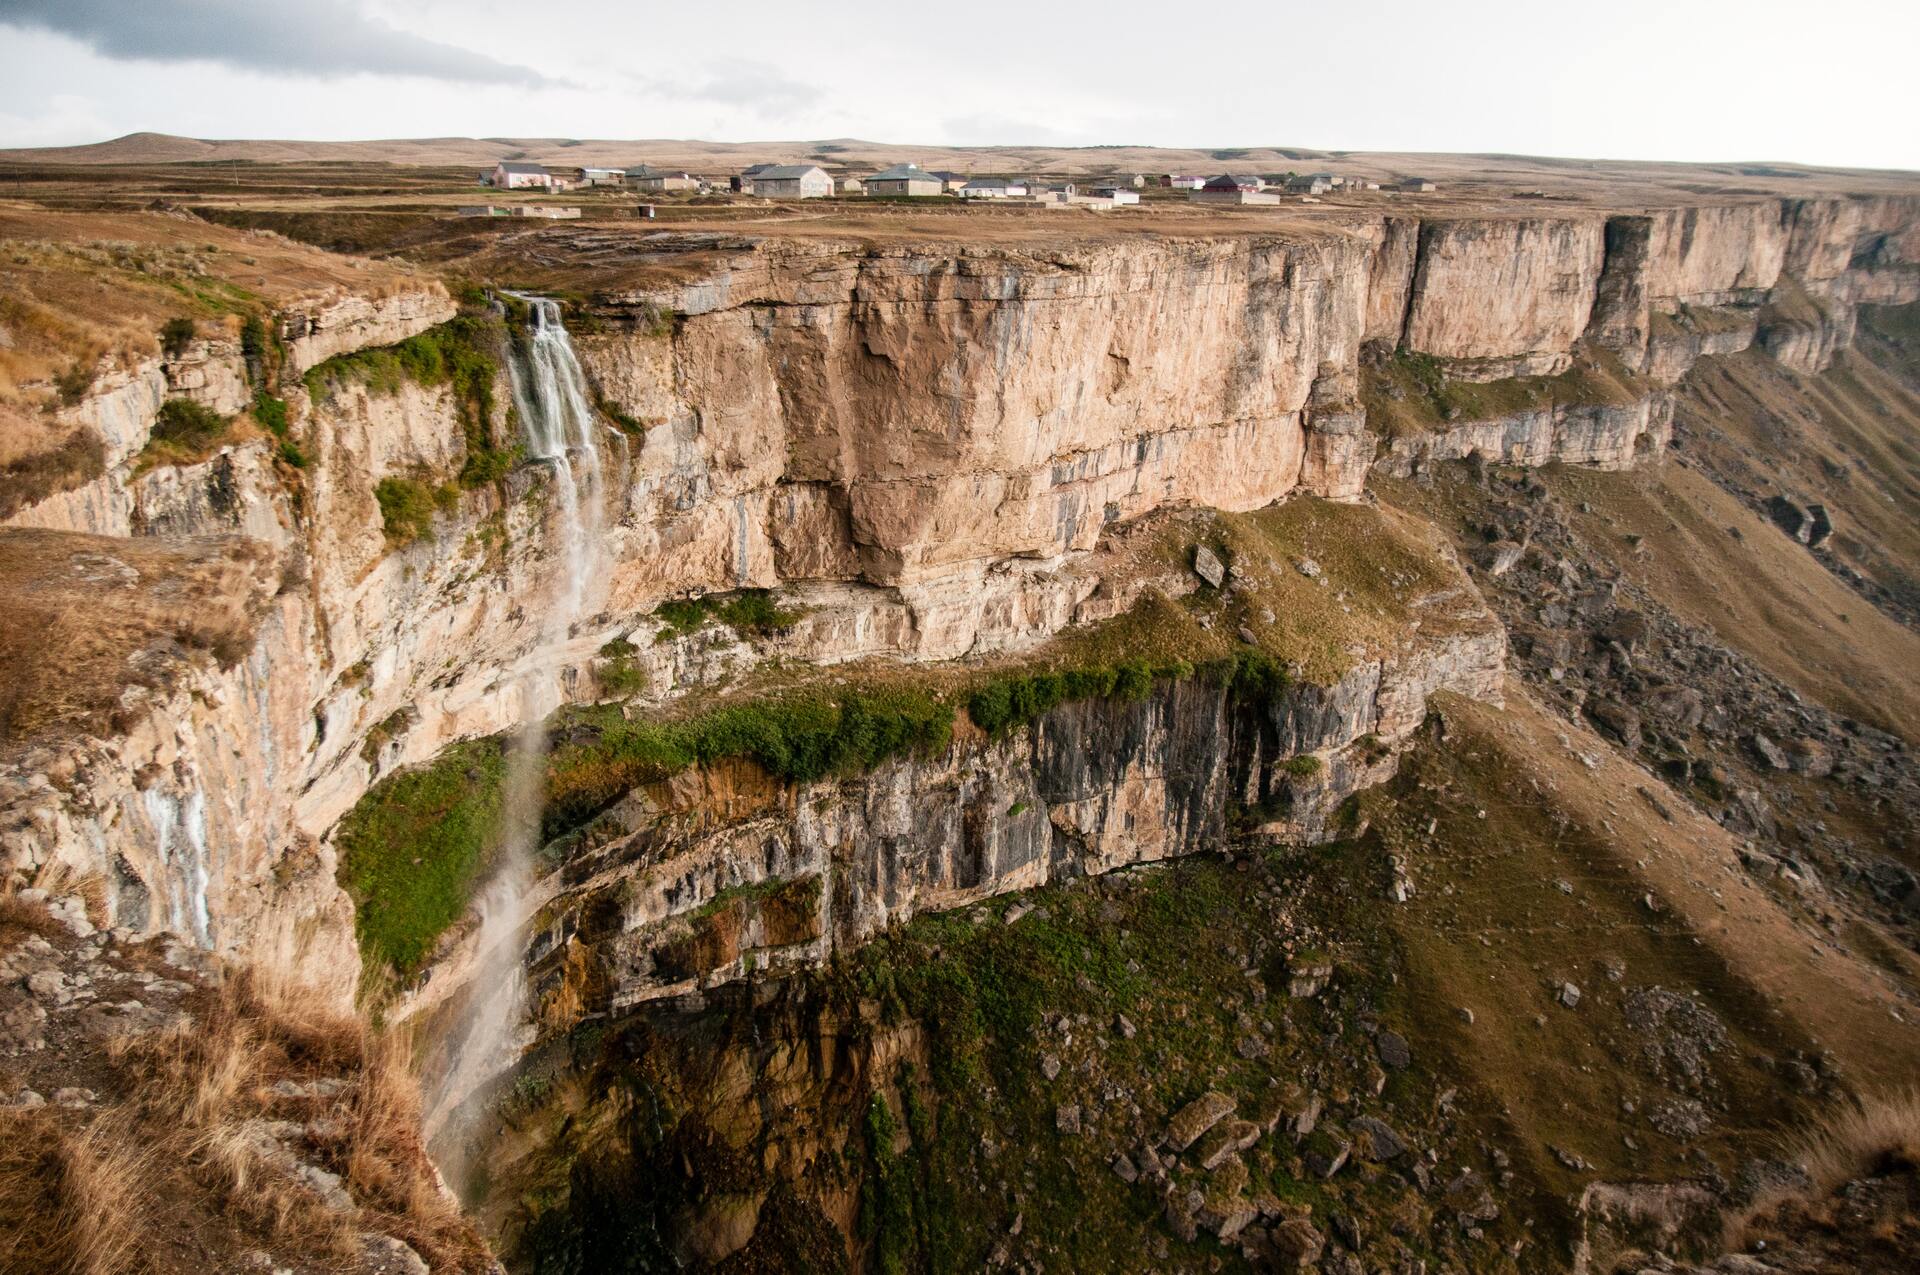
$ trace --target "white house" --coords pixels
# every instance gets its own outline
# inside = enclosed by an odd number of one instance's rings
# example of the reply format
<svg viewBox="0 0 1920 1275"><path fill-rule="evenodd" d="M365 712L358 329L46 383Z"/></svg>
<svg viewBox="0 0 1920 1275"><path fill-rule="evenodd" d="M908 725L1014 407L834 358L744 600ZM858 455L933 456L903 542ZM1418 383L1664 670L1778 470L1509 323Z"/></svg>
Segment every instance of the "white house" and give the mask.
<svg viewBox="0 0 1920 1275"><path fill-rule="evenodd" d="M751 177L749 193L761 197L794 198L818 198L830 196L833 192L833 182L829 174L817 165L775 165L763 168Z"/></svg>
<svg viewBox="0 0 1920 1275"><path fill-rule="evenodd" d="M961 197L970 199L991 198L1014 198L1025 197L1028 193L1028 187L1024 182L993 178L977 178L967 182L958 192Z"/></svg>
<svg viewBox="0 0 1920 1275"><path fill-rule="evenodd" d="M1140 196L1132 187L1121 185L1105 185L1092 188L1091 194L1096 198L1111 200L1116 206L1135 205L1140 202Z"/></svg>
<svg viewBox="0 0 1920 1275"><path fill-rule="evenodd" d="M496 164L489 179L491 185L500 189L518 189L527 188L552 189L553 179L545 167L537 164L503 160Z"/></svg>
<svg viewBox="0 0 1920 1275"><path fill-rule="evenodd" d="M1208 179L1202 176L1184 175L1175 174L1170 179L1170 186L1175 189L1198 190L1205 186Z"/></svg>

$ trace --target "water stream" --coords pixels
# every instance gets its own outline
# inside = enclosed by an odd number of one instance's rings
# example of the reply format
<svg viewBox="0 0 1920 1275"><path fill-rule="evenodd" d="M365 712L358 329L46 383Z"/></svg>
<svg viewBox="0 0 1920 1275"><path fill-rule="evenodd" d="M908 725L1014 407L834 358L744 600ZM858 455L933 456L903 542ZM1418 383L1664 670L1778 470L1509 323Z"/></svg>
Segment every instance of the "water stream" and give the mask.
<svg viewBox="0 0 1920 1275"><path fill-rule="evenodd" d="M510 1065L531 1039L522 956L535 854L539 848L547 745L545 720L564 699L555 667L555 654L594 599L599 572L603 486L597 435L601 428L557 301L523 296L529 312L529 329L512 343L508 369L527 460L551 466L553 508L548 522L556 564L547 605L529 605L538 628L515 679L521 724L508 756L502 808L503 841L499 866L476 904L480 922L467 979L469 994L461 1020L450 1032L449 1065L430 1102L426 1128L431 1138L474 1091ZM465 1177L457 1147L448 1147L441 1167L455 1183Z"/></svg>

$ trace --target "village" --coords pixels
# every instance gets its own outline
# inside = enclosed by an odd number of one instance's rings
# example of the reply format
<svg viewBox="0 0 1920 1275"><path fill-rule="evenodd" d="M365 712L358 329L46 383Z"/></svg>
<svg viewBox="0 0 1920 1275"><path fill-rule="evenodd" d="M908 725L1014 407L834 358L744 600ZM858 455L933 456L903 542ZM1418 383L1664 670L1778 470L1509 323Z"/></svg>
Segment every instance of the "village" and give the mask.
<svg viewBox="0 0 1920 1275"><path fill-rule="evenodd" d="M915 163L898 163L865 176L833 174L819 164L755 164L727 175L704 175L641 164L627 167L565 167L505 158L479 177L479 184L500 191L555 194L571 192L627 191L670 198L743 197L772 200L851 198L886 200L943 199L1051 209L1075 209L1097 212L1140 206L1142 199L1181 198L1200 203L1236 205L1277 205L1290 202L1312 203L1328 193L1425 193L1437 190L1433 180L1411 175L1386 183L1328 172L1268 174L1226 173L1210 176L1176 173L1123 173L1081 182L924 169ZM461 215L575 219L583 214L579 206L529 203L462 206ZM654 216L654 204L642 203L634 211L642 217Z"/></svg>

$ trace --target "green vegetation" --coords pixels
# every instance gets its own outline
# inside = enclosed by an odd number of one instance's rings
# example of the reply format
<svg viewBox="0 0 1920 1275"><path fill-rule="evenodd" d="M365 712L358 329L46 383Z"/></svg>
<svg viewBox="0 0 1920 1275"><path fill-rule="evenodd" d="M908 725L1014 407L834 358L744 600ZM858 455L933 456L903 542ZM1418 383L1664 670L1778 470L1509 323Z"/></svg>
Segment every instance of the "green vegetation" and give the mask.
<svg viewBox="0 0 1920 1275"><path fill-rule="evenodd" d="M504 326L500 318L489 315L463 315L392 346L341 355L309 370L304 379L317 402L324 397L330 385L351 382L365 385L371 394L396 394L403 383L450 387L465 434L467 457L459 476L460 485L471 488L495 482L509 472L520 456L517 442L495 437L493 419L495 412L494 385L501 372Z"/></svg>
<svg viewBox="0 0 1920 1275"><path fill-rule="evenodd" d="M735 594L719 605L718 617L743 636L769 636L790 630L800 617L800 612L780 609L774 602L772 592L764 589L748 589Z"/></svg>
<svg viewBox="0 0 1920 1275"><path fill-rule="evenodd" d="M1118 665L1100 665L1056 671L998 676L974 691L967 701L968 713L974 724L996 737L1033 722L1058 705L1070 701L1111 698L1137 702L1151 692L1155 677L1179 675L1175 666L1158 667L1141 659Z"/></svg>
<svg viewBox="0 0 1920 1275"><path fill-rule="evenodd" d="M1525 411L1549 409L1556 405L1623 405L1636 400L1645 390L1640 378L1626 369L1611 352L1596 347L1579 351L1572 367L1556 376L1515 377L1482 382L1450 378L1446 361L1431 355L1402 348L1383 356L1373 356L1363 363L1361 393L1371 427L1390 438L1428 433L1453 423L1488 420Z"/></svg>
<svg viewBox="0 0 1920 1275"><path fill-rule="evenodd" d="M669 600L660 604L652 614L666 626L655 639L659 643L687 635L716 620L727 624L743 637L772 636L789 630L800 618L800 612L782 609L776 604L772 590L748 589L728 595L709 595L683 600Z"/></svg>
<svg viewBox="0 0 1920 1275"><path fill-rule="evenodd" d="M550 838L582 825L635 786L664 778L687 767L732 758L748 758L778 779L796 783L865 771L891 756L910 751L933 754L947 747L953 727L953 706L928 691L914 689L872 687L831 693L814 691L721 706L683 721L661 723L603 719L596 738L556 749L549 763L545 835Z"/></svg>
<svg viewBox="0 0 1920 1275"><path fill-rule="evenodd" d="M623 637L606 642L600 649L595 671L603 689L613 698L627 698L644 690L647 683L646 671L635 663L637 648Z"/></svg>
<svg viewBox="0 0 1920 1275"><path fill-rule="evenodd" d="M1281 768L1290 776L1301 779L1309 779L1318 775L1323 768L1323 763L1320 758L1312 754L1304 753L1288 759Z"/></svg>
<svg viewBox="0 0 1920 1275"><path fill-rule="evenodd" d="M277 441L276 454L283 462L297 469L305 468L309 462L304 450L290 437L288 407L285 400L274 396L263 389L257 391L249 411L254 419L271 433Z"/></svg>
<svg viewBox="0 0 1920 1275"><path fill-rule="evenodd" d="M483 740L451 747L429 767L400 773L381 783L342 820L337 837L340 883L356 901L356 929L370 972L388 968L405 977L427 957L440 934L463 914L477 882L492 863L498 845L505 766L503 742L497 740Z"/></svg>
<svg viewBox="0 0 1920 1275"><path fill-rule="evenodd" d="M160 465L179 465L195 463L208 457L229 439L234 418L224 417L190 398L174 398L163 403L158 413L148 441L137 461L138 468L145 469Z"/></svg>
<svg viewBox="0 0 1920 1275"><path fill-rule="evenodd" d="M431 536L435 512L451 507L458 499L458 491L449 485L433 486L414 478L390 475L376 483L375 496L380 508L386 539L391 546L400 547Z"/></svg>

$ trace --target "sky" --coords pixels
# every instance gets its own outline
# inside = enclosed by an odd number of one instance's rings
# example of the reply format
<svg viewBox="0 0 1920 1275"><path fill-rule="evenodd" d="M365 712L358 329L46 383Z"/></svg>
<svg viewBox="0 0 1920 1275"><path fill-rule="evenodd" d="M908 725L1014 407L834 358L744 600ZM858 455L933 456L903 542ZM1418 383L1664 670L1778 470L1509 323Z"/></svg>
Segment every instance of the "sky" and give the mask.
<svg viewBox="0 0 1920 1275"><path fill-rule="evenodd" d="M1500 152L1590 158L1771 161L1920 169L1919 0L1621 0L1577 5L1558 0L1224 0L986 1L928 7L897 0L704 0L693 5L580 0L0 0L0 147L81 144L144 130L210 138L354 139L453 136L679 138L732 141L850 137L898 143L981 145L1293 146L1345 150Z"/></svg>

